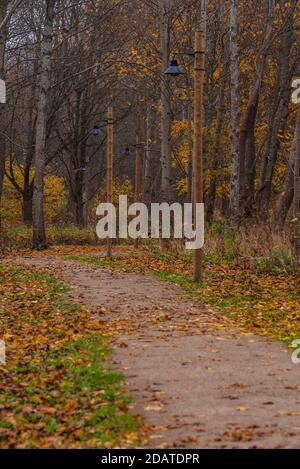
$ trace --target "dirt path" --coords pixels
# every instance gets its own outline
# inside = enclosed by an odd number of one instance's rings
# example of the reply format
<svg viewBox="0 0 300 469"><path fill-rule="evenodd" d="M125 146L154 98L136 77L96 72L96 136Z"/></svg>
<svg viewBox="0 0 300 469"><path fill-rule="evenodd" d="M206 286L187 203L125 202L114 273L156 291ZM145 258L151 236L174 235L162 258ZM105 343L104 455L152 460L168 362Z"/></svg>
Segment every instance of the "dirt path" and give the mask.
<svg viewBox="0 0 300 469"><path fill-rule="evenodd" d="M60 275L71 287L72 297L92 309L94 313L94 320L104 322L107 332L119 330L113 339L114 365L126 375L128 389L134 400L134 411L144 416L146 423L152 426L150 446L176 448L296 448L300 446L300 365L291 364L290 351L276 343L269 342L254 335L242 335L237 331L230 331L221 317L187 298L179 288L143 275L125 274L67 261L54 257L21 258L17 262Z"/></svg>

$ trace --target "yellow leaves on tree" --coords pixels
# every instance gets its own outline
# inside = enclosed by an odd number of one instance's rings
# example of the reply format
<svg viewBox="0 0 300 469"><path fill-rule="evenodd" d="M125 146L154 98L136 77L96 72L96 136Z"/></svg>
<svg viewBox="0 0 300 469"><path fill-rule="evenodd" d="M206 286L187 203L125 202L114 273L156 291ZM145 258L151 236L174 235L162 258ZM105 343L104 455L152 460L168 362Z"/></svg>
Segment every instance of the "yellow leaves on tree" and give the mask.
<svg viewBox="0 0 300 469"><path fill-rule="evenodd" d="M66 200L64 190L64 184L63 179L56 176L47 175L45 178L45 217L46 221L51 223L56 218L64 211L66 204ZM4 180L2 210L3 219L5 224L9 226L15 226L22 222L22 208L23 200L21 192L18 191L13 183L5 176ZM23 190L24 185L23 166L13 165L13 172L16 184ZM30 175L30 181L34 177L34 172L32 171Z"/></svg>

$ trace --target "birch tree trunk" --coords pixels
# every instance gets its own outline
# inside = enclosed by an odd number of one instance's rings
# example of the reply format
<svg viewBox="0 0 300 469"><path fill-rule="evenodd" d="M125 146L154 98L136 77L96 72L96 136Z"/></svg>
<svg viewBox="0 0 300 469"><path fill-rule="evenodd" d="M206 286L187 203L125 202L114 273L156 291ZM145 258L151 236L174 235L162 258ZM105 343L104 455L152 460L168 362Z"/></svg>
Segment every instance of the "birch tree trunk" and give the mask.
<svg viewBox="0 0 300 469"><path fill-rule="evenodd" d="M238 78L238 57L237 34L238 29L237 10L237 0L232 0L231 3L230 30L230 56L231 78L231 128L232 132L231 141L231 176L230 199L230 221L233 226L238 226L239 220L239 150L238 127L238 116L239 110L238 93L239 89Z"/></svg>
<svg viewBox="0 0 300 469"><path fill-rule="evenodd" d="M294 226L294 257L297 262L300 258L300 105L299 105L296 128L296 145L295 154L294 177L294 195L293 210L294 220L293 218Z"/></svg>
<svg viewBox="0 0 300 469"><path fill-rule="evenodd" d="M161 80L161 162L162 168L161 191L162 201L169 202L171 197L171 150L170 141L171 127L170 90L167 76L163 74L169 64L169 12L170 0L160 0L160 10L159 14L160 24L160 40L162 64L161 75L162 73Z"/></svg>
<svg viewBox="0 0 300 469"><path fill-rule="evenodd" d="M1 210L2 202L1 204L2 197L3 183L5 164L5 140L1 132L0 135L0 233L2 229L2 215ZM7 27L5 24L0 30L0 79L4 79L5 71L5 66L4 59L7 37ZM0 5L0 23L2 24L6 17L8 2L8 0L1 0ZM0 130L2 133L3 129L5 110L5 105L0 103Z"/></svg>
<svg viewBox="0 0 300 469"><path fill-rule="evenodd" d="M37 114L35 151L35 173L33 203L33 248L39 250L47 249L47 245L44 218L44 177L46 157L46 138L47 108L48 96L50 88L52 51L53 41L53 29L55 0L45 0L45 14L43 31L42 36L42 53L41 62L40 85Z"/></svg>

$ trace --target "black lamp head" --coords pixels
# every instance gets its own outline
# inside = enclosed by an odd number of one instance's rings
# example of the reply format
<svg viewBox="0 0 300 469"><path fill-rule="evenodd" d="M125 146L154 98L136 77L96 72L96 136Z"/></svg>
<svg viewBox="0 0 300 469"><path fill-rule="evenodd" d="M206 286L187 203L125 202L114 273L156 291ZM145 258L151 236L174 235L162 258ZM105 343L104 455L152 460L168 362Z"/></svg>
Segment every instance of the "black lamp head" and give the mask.
<svg viewBox="0 0 300 469"><path fill-rule="evenodd" d="M104 133L99 126L94 126L92 130L91 131L91 135L96 136L100 136L100 137L104 135Z"/></svg>
<svg viewBox="0 0 300 469"><path fill-rule="evenodd" d="M177 60L175 59L173 59L170 64L168 68L166 69L164 73L165 75L178 76L183 74L182 70L178 64Z"/></svg>
<svg viewBox="0 0 300 469"><path fill-rule="evenodd" d="M131 155L131 152L129 147L126 147L123 152L123 156L128 157Z"/></svg>
<svg viewBox="0 0 300 469"><path fill-rule="evenodd" d="M91 129L91 133L94 137L95 136L99 135L99 130L100 130L98 126L94 126L92 130Z"/></svg>

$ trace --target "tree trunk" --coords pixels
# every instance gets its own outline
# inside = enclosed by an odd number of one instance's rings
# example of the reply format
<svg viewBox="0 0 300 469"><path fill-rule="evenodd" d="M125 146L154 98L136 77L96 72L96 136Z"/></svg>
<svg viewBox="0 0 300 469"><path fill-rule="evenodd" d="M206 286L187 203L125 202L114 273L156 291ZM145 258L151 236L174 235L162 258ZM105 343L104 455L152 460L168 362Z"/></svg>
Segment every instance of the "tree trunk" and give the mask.
<svg viewBox="0 0 300 469"><path fill-rule="evenodd" d="M300 119L300 108L299 106L297 122L294 135L292 146L288 163L288 168L285 177L284 183L283 190L278 199L275 207L273 213L271 222L273 227L278 231L283 230L284 226L288 213L293 201L294 195L295 171L295 166L297 146L297 135L299 131L298 127Z"/></svg>
<svg viewBox="0 0 300 469"><path fill-rule="evenodd" d="M83 194L81 193L76 192L75 209L75 222L77 227L83 228L84 226L84 205Z"/></svg>
<svg viewBox="0 0 300 469"><path fill-rule="evenodd" d="M143 190L144 188L143 198L144 204L145 202L148 206L151 202L151 182L152 184L151 177L151 149L150 145L151 139L152 121L151 114L151 107L148 103L146 114L146 137L145 154L144 177L144 183Z"/></svg>
<svg viewBox="0 0 300 469"><path fill-rule="evenodd" d="M266 139L265 151L262 171L261 176L260 185L256 199L258 211L261 219L264 220L268 217L269 207L272 189L272 181L278 153L280 146L280 137L285 131L289 111L290 89L288 85L291 81L294 71L294 67L290 68L290 55L294 37L294 33L292 25L293 21L293 16L297 0L294 0L292 5L287 11L284 24L284 28L281 39L282 44L280 54L279 61L277 82L275 86L274 96L268 124L268 129Z"/></svg>
<svg viewBox="0 0 300 469"><path fill-rule="evenodd" d="M81 171L82 173L82 212L83 228L84 228L88 227L89 219L89 193L88 188L89 172L89 168L87 158L86 145L86 141L83 141L80 146L80 156L81 164L85 169L85 171Z"/></svg>
<svg viewBox="0 0 300 469"><path fill-rule="evenodd" d="M42 49L41 66L40 83L39 98L37 114L35 153L35 174L34 185L33 208L33 248L39 250L46 249L47 247L44 217L44 177L46 158L46 136L47 108L48 96L50 88L51 68L54 14L55 0L46 0L44 26L42 37Z"/></svg>
<svg viewBox="0 0 300 469"><path fill-rule="evenodd" d="M161 75L162 73L161 80L161 162L162 168L161 191L161 195L162 201L170 202L171 196L171 151L170 140L171 128L170 89L167 76L163 74L169 64L169 0L160 0L160 40L162 64Z"/></svg>
<svg viewBox="0 0 300 469"><path fill-rule="evenodd" d="M258 52L258 57L255 68L256 71L254 84L250 93L247 105L243 116L241 122L239 134L239 150L240 172L241 210L244 217L249 217L253 214L254 192L254 187L256 172L256 160L255 137L254 132L262 81L269 47L272 41L272 37L274 14L274 0L268 0L266 3L266 21L264 30L262 47Z"/></svg>
<svg viewBox="0 0 300 469"><path fill-rule="evenodd" d="M222 51L221 55L222 71L219 95L219 102L216 119L216 124L215 137L212 154L212 168L213 172L212 179L206 199L206 219L208 223L211 223L214 215L218 181L218 170L222 164L221 139L225 116L225 96L227 80L228 66L227 48L222 43ZM222 38L224 34L225 14L224 2L220 6L219 16L220 32Z"/></svg>
<svg viewBox="0 0 300 469"><path fill-rule="evenodd" d="M22 208L23 222L28 226L32 226L33 222L33 183L29 184L24 181L24 189L22 195Z"/></svg>
<svg viewBox="0 0 300 469"><path fill-rule="evenodd" d="M80 114L81 119L80 126L80 166L85 168L85 171L83 171L82 184L83 211L83 226L84 228L88 227L89 221L89 199L90 195L89 190L89 185L88 183L90 175L90 170L87 152L87 142L85 136L88 121L87 116L87 102L88 104L87 88L83 94L83 98L82 107Z"/></svg>
<svg viewBox="0 0 300 469"><path fill-rule="evenodd" d="M75 94L74 105L76 116L75 115L73 148L72 161L72 169L74 173L74 186L71 191L71 193L74 199L75 217L76 225L81 228L84 228L88 226L89 205L89 189L88 185L89 177L89 166L87 156L87 144L85 136L86 130L88 124L87 115L87 101L86 90L81 89L77 89Z"/></svg>
<svg viewBox="0 0 300 469"><path fill-rule="evenodd" d="M1 132L0 134L0 234L2 229L2 217L1 210L2 204L1 202L2 198L3 184L5 165L5 140ZM5 52L7 37L7 26L0 29L0 79L4 79L5 71L5 64L4 60ZM0 5L0 25L5 18L7 10L8 0L1 0ZM5 121L5 104L0 104L0 130L2 131L4 130L3 125Z"/></svg>
<svg viewBox="0 0 300 469"><path fill-rule="evenodd" d="M299 106L296 128L296 149L295 153L294 176L294 195L293 210L294 234L294 240L293 244L294 250L294 256L296 261L299 261L300 257L300 104Z"/></svg>
<svg viewBox="0 0 300 469"><path fill-rule="evenodd" d="M36 78L32 85L30 93L31 93L30 97L28 113L28 126L27 147L28 147L24 163L24 183L22 193L23 204L22 208L23 222L28 226L32 226L33 222L33 202L34 180L31 180L31 170L34 159L36 125L37 121L36 110L36 103L37 85L38 81ZM37 77L39 65L37 58L40 53L40 45L38 45L35 54L36 59L34 65L34 76Z"/></svg>
<svg viewBox="0 0 300 469"><path fill-rule="evenodd" d="M232 226L238 226L239 220L239 187L240 183L239 178L239 149L238 126L239 103L238 94L239 87L238 80L238 58L237 35L238 28L237 19L237 0L231 0L231 16L230 39L230 53L231 75L231 128L232 132L231 141L231 175L230 198L230 219Z"/></svg>
<svg viewBox="0 0 300 469"><path fill-rule="evenodd" d="M86 161L82 159L83 154L82 154L80 142L81 136L81 131L80 127L81 123L81 113L82 109L81 105L82 99L82 89L77 89L75 92L74 105L75 109L74 128L73 165L73 169L75 174L74 183L74 190L73 190L75 202L75 222L78 227L83 228L85 220L84 219L84 183L86 167Z"/></svg>

